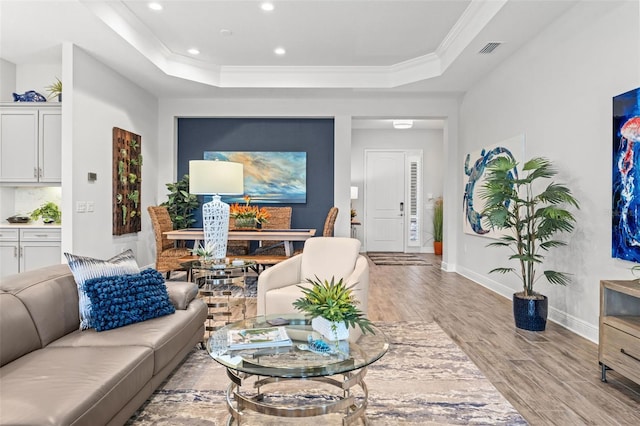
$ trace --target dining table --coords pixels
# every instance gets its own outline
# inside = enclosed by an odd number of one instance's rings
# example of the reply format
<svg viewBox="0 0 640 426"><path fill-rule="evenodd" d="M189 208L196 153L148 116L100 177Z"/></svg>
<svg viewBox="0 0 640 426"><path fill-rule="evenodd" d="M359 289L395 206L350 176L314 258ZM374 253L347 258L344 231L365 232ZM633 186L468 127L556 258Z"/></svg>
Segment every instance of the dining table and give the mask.
<svg viewBox="0 0 640 426"><path fill-rule="evenodd" d="M251 240L255 241L270 240L284 241L285 254L288 258L294 254L293 243L296 241L304 241L316 235L316 229L308 228L303 229L275 229L235 230L229 230L228 235L228 240ZM188 228L184 229L169 231L163 233L169 240L194 240L194 247L197 247L204 238L204 233L203 228Z"/></svg>

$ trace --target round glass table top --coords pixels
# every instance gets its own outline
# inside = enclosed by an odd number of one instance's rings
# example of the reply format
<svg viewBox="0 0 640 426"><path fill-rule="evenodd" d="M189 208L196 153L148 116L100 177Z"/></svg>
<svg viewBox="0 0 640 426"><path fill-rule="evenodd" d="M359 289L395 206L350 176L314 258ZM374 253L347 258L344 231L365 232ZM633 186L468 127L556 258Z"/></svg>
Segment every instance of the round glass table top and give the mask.
<svg viewBox="0 0 640 426"><path fill-rule="evenodd" d="M301 314L282 314L250 318L229 324L219 329L209 337L206 343L206 349L212 358L227 368L254 375L277 377L296 378L327 376L353 371L367 366L382 357L389 349L389 342L383 331L373 326L374 333L363 334L359 327L349 329L350 335L349 339L338 341L329 341L313 330L310 319ZM263 341L269 339L261 337L270 331L276 333L273 328L283 327L290 342L285 340L275 343ZM229 345L235 343L238 335L252 335L257 338L251 342L257 342L256 348L244 348L241 342L235 350Z"/></svg>

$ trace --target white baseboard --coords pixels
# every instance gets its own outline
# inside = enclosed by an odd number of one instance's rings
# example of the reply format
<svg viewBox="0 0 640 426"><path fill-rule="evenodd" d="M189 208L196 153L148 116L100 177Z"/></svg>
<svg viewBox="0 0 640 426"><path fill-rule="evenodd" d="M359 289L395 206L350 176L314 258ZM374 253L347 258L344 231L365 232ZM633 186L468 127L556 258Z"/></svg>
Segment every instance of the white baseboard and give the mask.
<svg viewBox="0 0 640 426"><path fill-rule="evenodd" d="M577 334L595 343L598 343L599 333L598 327L586 322L567 313L559 310L549 305L548 319ZM458 266L455 271L453 271L498 294L510 300L513 298L513 294L516 290L478 274L466 268Z"/></svg>

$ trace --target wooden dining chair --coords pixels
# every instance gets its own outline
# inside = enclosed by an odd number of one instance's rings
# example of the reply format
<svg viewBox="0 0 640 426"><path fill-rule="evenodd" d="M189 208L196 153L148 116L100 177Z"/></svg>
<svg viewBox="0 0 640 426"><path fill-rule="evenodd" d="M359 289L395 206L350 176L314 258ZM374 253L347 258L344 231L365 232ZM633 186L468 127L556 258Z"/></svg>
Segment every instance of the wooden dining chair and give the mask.
<svg viewBox="0 0 640 426"><path fill-rule="evenodd" d="M327 216L325 222L323 230L323 237L334 237L334 228L339 209L336 207L332 207L329 211Z"/></svg>
<svg viewBox="0 0 640 426"><path fill-rule="evenodd" d="M148 210L151 220L155 236L156 248L156 270L162 273L166 273L166 277L169 278L172 271L179 270L183 270L180 259L193 255L187 247L175 247L175 240L169 240L163 233L173 230L173 224L166 206L148 206Z"/></svg>
<svg viewBox="0 0 640 426"><path fill-rule="evenodd" d="M292 207L265 207L265 209L269 215L268 221L262 225L262 229L291 229L291 225ZM260 242L260 247L256 250L256 254L276 256L285 256L284 241L268 240L264 240Z"/></svg>

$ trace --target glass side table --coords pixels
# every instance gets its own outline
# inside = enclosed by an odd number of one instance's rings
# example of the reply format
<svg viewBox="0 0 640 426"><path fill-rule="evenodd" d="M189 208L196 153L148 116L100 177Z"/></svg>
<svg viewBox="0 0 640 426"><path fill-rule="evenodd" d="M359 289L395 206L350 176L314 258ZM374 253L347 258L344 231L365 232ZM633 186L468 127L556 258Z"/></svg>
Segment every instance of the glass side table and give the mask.
<svg viewBox="0 0 640 426"><path fill-rule="evenodd" d="M246 318L246 278L249 268L255 267L255 261L245 261L241 264L207 264L196 260L182 264L194 283L198 285L200 297L207 303L208 313L205 325L205 339L215 330L234 321Z"/></svg>

